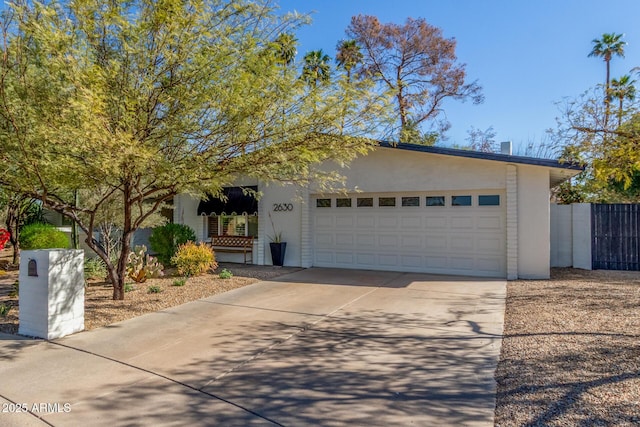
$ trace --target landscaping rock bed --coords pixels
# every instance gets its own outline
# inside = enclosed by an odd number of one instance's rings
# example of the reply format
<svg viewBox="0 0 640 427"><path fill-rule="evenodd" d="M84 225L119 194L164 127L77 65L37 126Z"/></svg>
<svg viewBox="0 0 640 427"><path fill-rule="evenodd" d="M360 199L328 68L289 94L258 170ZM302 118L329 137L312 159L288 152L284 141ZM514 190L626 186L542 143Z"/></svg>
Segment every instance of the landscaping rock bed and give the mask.
<svg viewBox="0 0 640 427"><path fill-rule="evenodd" d="M553 269L551 281L514 281L508 283L504 336L501 359L496 375L497 383L497 403L495 425L500 426L640 426L640 272L600 271L587 271L571 269Z"/></svg>
<svg viewBox="0 0 640 427"><path fill-rule="evenodd" d="M221 263L214 273L189 278L183 286L174 286L175 282L182 278L172 276L172 270L167 271L166 277L150 279L143 283L132 283L133 290L126 292L124 301L116 301L112 299L113 287L102 281L90 281L85 289L85 329L90 330L152 312L179 305L251 284L263 280L269 280L300 269L296 267L280 267ZM18 271L10 269L0 276L0 305L11 307L6 315L0 318L0 332L17 334L19 314L18 297L10 295L14 283L18 277ZM219 273L224 269L228 270L234 275L227 279L220 278ZM0 269L7 270L6 257L0 265ZM149 291L151 286L160 292L153 293Z"/></svg>

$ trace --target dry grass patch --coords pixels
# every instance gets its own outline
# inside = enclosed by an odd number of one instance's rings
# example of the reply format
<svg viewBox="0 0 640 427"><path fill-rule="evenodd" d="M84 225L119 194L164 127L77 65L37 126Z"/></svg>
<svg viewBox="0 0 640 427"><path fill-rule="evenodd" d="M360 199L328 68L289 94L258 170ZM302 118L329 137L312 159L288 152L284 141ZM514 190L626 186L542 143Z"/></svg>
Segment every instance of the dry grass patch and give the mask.
<svg viewBox="0 0 640 427"><path fill-rule="evenodd" d="M508 283L504 336L501 359L496 375L498 386L496 420L498 426L546 425L635 426L640 424L640 272L598 271L590 272L570 269L553 269L551 281L516 281Z"/></svg>

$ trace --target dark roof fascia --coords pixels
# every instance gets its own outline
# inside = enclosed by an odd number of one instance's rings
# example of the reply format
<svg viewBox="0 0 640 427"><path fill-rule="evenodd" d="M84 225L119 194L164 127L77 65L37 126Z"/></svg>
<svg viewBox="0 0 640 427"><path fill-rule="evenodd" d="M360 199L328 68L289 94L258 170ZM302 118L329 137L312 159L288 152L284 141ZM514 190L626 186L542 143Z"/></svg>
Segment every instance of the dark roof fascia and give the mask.
<svg viewBox="0 0 640 427"><path fill-rule="evenodd" d="M584 166L570 162L561 162L557 160L537 158L504 154L490 153L441 147L417 145L415 144L399 143L395 145L385 141L380 141L378 146L386 148L393 148L411 151L476 159L522 164L554 168L576 170L584 170Z"/></svg>

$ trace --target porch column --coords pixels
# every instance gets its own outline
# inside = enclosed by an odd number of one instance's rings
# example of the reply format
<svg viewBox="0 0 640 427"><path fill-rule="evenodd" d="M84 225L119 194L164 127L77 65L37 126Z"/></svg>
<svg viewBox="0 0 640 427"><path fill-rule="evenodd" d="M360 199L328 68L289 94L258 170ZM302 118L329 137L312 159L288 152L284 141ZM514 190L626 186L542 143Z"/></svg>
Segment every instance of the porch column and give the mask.
<svg viewBox="0 0 640 427"><path fill-rule="evenodd" d="M514 165L507 165L506 176L506 229L507 235L506 239L507 251L507 280L516 280L518 277L518 200L517 177L517 167Z"/></svg>

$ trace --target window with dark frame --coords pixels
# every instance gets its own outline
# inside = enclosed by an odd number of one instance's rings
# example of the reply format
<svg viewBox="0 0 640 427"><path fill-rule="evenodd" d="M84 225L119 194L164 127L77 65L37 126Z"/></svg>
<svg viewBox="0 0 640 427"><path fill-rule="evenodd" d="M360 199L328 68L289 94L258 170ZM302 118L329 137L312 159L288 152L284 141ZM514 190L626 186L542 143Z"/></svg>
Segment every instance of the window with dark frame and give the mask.
<svg viewBox="0 0 640 427"><path fill-rule="evenodd" d="M426 205L427 207L431 207L436 206L436 207L445 206L445 197L443 196L427 196L426 199Z"/></svg>
<svg viewBox="0 0 640 427"><path fill-rule="evenodd" d="M396 205L396 198L394 197L380 197L378 201L378 206L381 207L395 207Z"/></svg>
<svg viewBox="0 0 640 427"><path fill-rule="evenodd" d="M316 202L316 207L321 208L330 208L331 206L331 199L329 198L324 198L322 199L317 199Z"/></svg>
<svg viewBox="0 0 640 427"><path fill-rule="evenodd" d="M416 196L411 196L407 197L402 197L401 203L403 208L404 207L416 207L420 206L420 198Z"/></svg>
<svg viewBox="0 0 640 427"><path fill-rule="evenodd" d="M345 207L350 207L352 206L352 202L351 198L339 198L337 199L336 200L336 205L338 208Z"/></svg>
<svg viewBox="0 0 640 427"><path fill-rule="evenodd" d="M208 222L207 233L209 237L224 235L249 236L257 237L258 233L258 216L252 215L221 215L219 216L208 216Z"/></svg>
<svg viewBox="0 0 640 427"><path fill-rule="evenodd" d="M368 197L366 198L357 198L357 207L373 207L373 198Z"/></svg>
<svg viewBox="0 0 640 427"><path fill-rule="evenodd" d="M451 198L452 202L451 205L454 206L471 206L472 204L472 197L469 195L464 195L460 196L452 196Z"/></svg>
<svg viewBox="0 0 640 427"><path fill-rule="evenodd" d="M478 205L481 206L499 206L500 204L500 196L498 195L479 195L478 198Z"/></svg>

